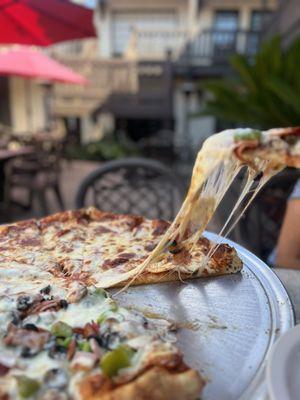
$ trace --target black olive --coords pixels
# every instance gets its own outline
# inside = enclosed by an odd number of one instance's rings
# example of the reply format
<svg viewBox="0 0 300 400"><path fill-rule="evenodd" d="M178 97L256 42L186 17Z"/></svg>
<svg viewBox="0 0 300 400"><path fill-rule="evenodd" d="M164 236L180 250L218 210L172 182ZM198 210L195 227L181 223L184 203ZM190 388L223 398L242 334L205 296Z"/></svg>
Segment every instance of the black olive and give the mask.
<svg viewBox="0 0 300 400"><path fill-rule="evenodd" d="M75 333L75 335L74 336L76 341L79 342L77 341L82 341L83 337L83 335L79 333Z"/></svg>
<svg viewBox="0 0 300 400"><path fill-rule="evenodd" d="M148 328L149 324L148 319L147 321L146 317L143 316L143 326L144 328Z"/></svg>
<svg viewBox="0 0 300 400"><path fill-rule="evenodd" d="M39 331L37 327L35 327L37 326L31 323L28 323L24 325L23 328L29 331L33 331L37 332Z"/></svg>
<svg viewBox="0 0 300 400"><path fill-rule="evenodd" d="M58 368L54 368L47 371L44 377L44 381L47 386L54 389L62 389L66 387L68 383L68 375L66 371L62 369Z"/></svg>
<svg viewBox="0 0 300 400"><path fill-rule="evenodd" d="M176 240L174 240L174 241L170 243L168 248L170 253L173 254L179 254L177 253L181 252L181 248L178 245Z"/></svg>
<svg viewBox="0 0 300 400"><path fill-rule="evenodd" d="M21 357L28 358L29 358L33 357L37 355L39 351L38 349L34 348L33 349L26 346L27 347L23 347L21 351Z"/></svg>
<svg viewBox="0 0 300 400"><path fill-rule="evenodd" d="M62 299L59 303L61 308L66 309L68 306L68 302L66 300Z"/></svg>
<svg viewBox="0 0 300 400"><path fill-rule="evenodd" d="M49 286L48 284L47 286L41 289L40 292L41 294L45 294L46 295L50 294L51 288L50 284Z"/></svg>
<svg viewBox="0 0 300 400"><path fill-rule="evenodd" d="M96 339L99 345L103 348L108 350L112 350L116 348L120 342L122 340L121 339L120 335L116 332L107 332L101 335L97 338Z"/></svg>
<svg viewBox="0 0 300 400"><path fill-rule="evenodd" d="M20 296L17 300L17 310L20 311L25 311L29 309L33 302L30 296Z"/></svg>
<svg viewBox="0 0 300 400"><path fill-rule="evenodd" d="M11 322L12 324L17 326L18 325L21 323L21 318L19 313L17 312L12 312L12 318Z"/></svg>
<svg viewBox="0 0 300 400"><path fill-rule="evenodd" d="M48 352L49 357L53 359L60 359L65 358L65 356L67 352L67 348L64 347L56 344L50 348Z"/></svg>

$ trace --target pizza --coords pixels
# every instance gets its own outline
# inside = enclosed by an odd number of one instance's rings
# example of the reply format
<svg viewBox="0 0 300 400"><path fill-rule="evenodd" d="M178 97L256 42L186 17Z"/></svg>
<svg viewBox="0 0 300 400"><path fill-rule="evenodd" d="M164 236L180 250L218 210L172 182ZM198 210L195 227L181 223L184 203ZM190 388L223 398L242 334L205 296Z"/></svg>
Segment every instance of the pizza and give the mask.
<svg viewBox="0 0 300 400"><path fill-rule="evenodd" d="M190 187L186 198L175 220L170 225L167 221L149 220L139 216L123 215L102 212L93 208L76 211L68 211L44 218L11 225L0 228L0 274L11 293L18 292L20 283L24 287L33 289L46 281L55 281L57 286L71 293L73 285L79 282L104 288L127 285L133 283L146 283L226 274L240 271L243 266L234 249L224 244L213 244L202 236L203 232L234 178L243 168L247 168L248 178L242 191L221 232L226 236L261 188L271 177L287 165L300 166L300 128L275 129L263 132L247 128L245 129L227 130L208 138L199 152L194 168ZM251 189L254 181L260 174L260 181L246 205L239 211L239 207Z"/></svg>
<svg viewBox="0 0 300 400"><path fill-rule="evenodd" d="M24 291L36 290L49 282L70 297L80 284L105 288L110 287L112 278L115 278L119 285L124 285L128 274L146 260L171 225L165 220L149 220L139 216L118 214L103 212L93 208L74 211L66 211L37 220L26 221L0 227L0 280L5 283L5 294L16 295ZM151 265L136 279L135 284L159 282L192 277L201 277L233 273L241 270L242 264L235 250L224 243L206 263L206 256L213 245L206 237L201 237L195 248L190 251L179 246L174 240L170 245L168 253L163 254L161 258Z"/></svg>
<svg viewBox="0 0 300 400"><path fill-rule="evenodd" d="M0 400L25 399L56 400L76 399L89 400L95 399L108 400L123 399L140 400L144 399L163 400L195 400L199 395L204 385L204 381L198 372L188 367L176 345L176 324L163 319L155 319L146 317L138 311L126 309L120 306L102 289L92 287L80 289L75 303L71 303L57 293L53 294L53 287L49 284L37 292L13 297L0 296L0 307L3 320L0 327Z"/></svg>
<svg viewBox="0 0 300 400"><path fill-rule="evenodd" d="M172 280L223 275L241 271L242 263L234 248L222 243L213 243L202 235L213 214L236 175L245 167L247 174L244 187L221 232L226 236L258 192L271 177L286 166L300 167L300 128L287 128L262 132L251 129L228 130L207 139L197 157L188 194L174 222L146 219L140 216L113 214L92 208L63 212L40 219L15 223L0 228L0 362L0 400L28 398L46 400L83 399L115 399L192 400L197 398L205 383L198 372L188 367L175 344L174 324L163 319L146 318L141 312L123 308L105 292L103 288L160 282ZM243 203L257 178L258 183L247 202Z"/></svg>

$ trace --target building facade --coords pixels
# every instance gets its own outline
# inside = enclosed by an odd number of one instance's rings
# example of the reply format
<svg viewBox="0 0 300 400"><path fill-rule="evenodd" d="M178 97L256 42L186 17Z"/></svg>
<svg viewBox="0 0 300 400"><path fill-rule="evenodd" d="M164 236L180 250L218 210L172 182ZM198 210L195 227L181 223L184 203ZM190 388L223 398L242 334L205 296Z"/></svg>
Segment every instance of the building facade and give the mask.
<svg viewBox="0 0 300 400"><path fill-rule="evenodd" d="M155 130L166 129L174 130L174 141L179 147L190 144L195 150L206 137L212 133L216 127L216 121L210 117L195 117L190 116L200 110L203 97L201 90L201 80L213 77L220 77L230 73L229 62L230 56L238 51L252 58L259 46L262 29L278 5L276 0L153 0L149 1L133 0L98 0L95 10L94 22L97 32L98 40L93 42L93 49L88 56L83 43L81 50L60 54L60 60L68 63L74 68L75 59L81 73L85 73L78 63L94 63L94 67L103 83L90 110L82 114L82 120L90 119L90 112L96 102L98 103L92 114L97 116L109 111L114 117L117 125L125 126L134 136L150 134ZM58 114L63 115L61 101L69 97L61 92L56 101ZM97 85L94 75L90 73L88 77ZM119 72L122 64L123 75ZM80 54L85 54L80 62ZM104 72L104 63L108 72ZM87 99L81 103L87 104Z"/></svg>
<svg viewBox="0 0 300 400"><path fill-rule="evenodd" d="M279 33L282 36L284 45L287 45L300 35L300 4L298 0L279 0L279 5L270 22L267 26L266 33L269 36Z"/></svg>
<svg viewBox="0 0 300 400"><path fill-rule="evenodd" d="M10 77L2 76L0 79L0 87L1 91L0 102L0 124L17 134L31 134L45 129L46 126L49 121L50 107L50 99L51 95L49 91L49 87L39 82L34 80L11 76Z"/></svg>

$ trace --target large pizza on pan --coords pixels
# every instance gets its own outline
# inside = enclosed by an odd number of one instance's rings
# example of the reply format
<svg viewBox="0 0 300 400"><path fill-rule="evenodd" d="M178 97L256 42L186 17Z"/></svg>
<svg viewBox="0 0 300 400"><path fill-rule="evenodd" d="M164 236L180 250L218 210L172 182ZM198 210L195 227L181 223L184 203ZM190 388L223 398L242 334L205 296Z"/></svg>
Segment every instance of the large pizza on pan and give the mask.
<svg viewBox="0 0 300 400"><path fill-rule="evenodd" d="M169 223L161 220L148 220L142 217L101 212L93 207L83 210L62 212L42 219L25 221L1 227L0 232L0 400L29 398L45 400L86 399L112 399L195 400L205 383L198 372L188 367L175 344L176 339L174 322L146 317L139 311L123 309L101 287L107 284L101 282L101 277L110 271L121 276L129 272L146 259L169 227ZM178 273L185 277L215 275L233 272L241 267L241 263L234 250L228 246L223 245L206 266L201 266L212 244L203 237L191 255L172 245L166 259L162 259L142 274L135 283L145 283L176 278ZM176 276L172 269L172 265L176 266Z"/></svg>
<svg viewBox="0 0 300 400"><path fill-rule="evenodd" d="M175 343L176 324L166 320L149 318L138 311L123 308L102 289L114 286L154 283L171 280L230 274L241 270L242 263L234 249L225 244L214 244L201 235L232 181L242 168L246 167L248 175L240 197L230 214L221 233L226 235L261 188L271 177L286 166L300 167L299 127L261 132L249 129L225 131L208 139L198 155L187 197L174 221L149 220L139 216L114 214L100 211L94 208L59 213L42 219L21 222L1 227L0 234L0 400L27 398L45 400L86 399L105 399L195 400L205 384L199 373L186 365ZM239 210L247 194L251 191L254 180L259 180L247 203Z"/></svg>

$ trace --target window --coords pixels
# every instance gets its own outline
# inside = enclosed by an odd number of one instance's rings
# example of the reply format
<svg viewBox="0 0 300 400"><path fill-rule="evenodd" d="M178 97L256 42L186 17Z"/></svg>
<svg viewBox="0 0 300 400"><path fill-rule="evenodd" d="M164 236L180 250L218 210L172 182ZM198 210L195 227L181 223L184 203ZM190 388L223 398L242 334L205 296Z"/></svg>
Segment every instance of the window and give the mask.
<svg viewBox="0 0 300 400"><path fill-rule="evenodd" d="M224 31L228 32L236 31L238 28L238 11L229 11L226 10L222 11L216 11L213 26L214 31Z"/></svg>
<svg viewBox="0 0 300 400"><path fill-rule="evenodd" d="M248 38L248 44L247 53L251 56L255 55L258 49L260 40L260 34L263 30L264 26L266 26L269 22L271 18L272 14L272 12L267 10L253 10L252 13L251 17L250 30Z"/></svg>
<svg viewBox="0 0 300 400"><path fill-rule="evenodd" d="M213 24L213 33L212 37L214 58L219 58L220 61L228 59L228 55L235 51L238 27L238 11L232 10L219 10L221 11L216 11Z"/></svg>
<svg viewBox="0 0 300 400"><path fill-rule="evenodd" d="M258 32L262 31L263 27L267 25L271 18L272 14L272 12L267 10L254 10L253 12L252 10L251 23L250 29L253 31Z"/></svg>

